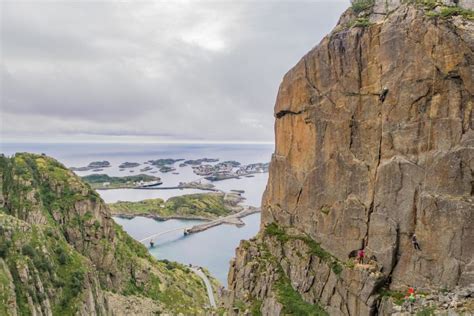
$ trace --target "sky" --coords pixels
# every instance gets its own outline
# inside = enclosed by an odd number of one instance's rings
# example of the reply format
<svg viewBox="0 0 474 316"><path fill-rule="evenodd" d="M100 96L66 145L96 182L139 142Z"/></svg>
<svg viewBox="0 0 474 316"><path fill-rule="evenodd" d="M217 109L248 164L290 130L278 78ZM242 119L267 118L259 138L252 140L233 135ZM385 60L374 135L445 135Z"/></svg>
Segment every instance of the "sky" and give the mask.
<svg viewBox="0 0 474 316"><path fill-rule="evenodd" d="M0 5L0 134L2 142L156 142L273 142L273 108L281 78L308 51L317 44L335 25L340 15L349 5L349 0L310 1L244 0L223 0L217 1L185 0L161 1L63 0L9 1L1 0Z"/></svg>

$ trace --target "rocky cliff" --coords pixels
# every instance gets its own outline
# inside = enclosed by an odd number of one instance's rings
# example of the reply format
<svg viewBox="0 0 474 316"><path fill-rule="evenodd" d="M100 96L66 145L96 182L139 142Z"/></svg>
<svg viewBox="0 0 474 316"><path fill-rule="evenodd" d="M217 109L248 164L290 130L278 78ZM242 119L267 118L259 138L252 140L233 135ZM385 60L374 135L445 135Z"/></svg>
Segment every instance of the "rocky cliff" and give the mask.
<svg viewBox="0 0 474 316"><path fill-rule="evenodd" d="M393 311L387 302L410 286L427 293L441 289L448 291L474 283L474 47L474 18L471 1L442 2L432 1L378 1L357 1L344 13L334 31L306 55L284 76L275 105L276 148L271 163L269 181L263 198L261 231L255 240L240 244L229 274L229 309L234 312L247 310L270 315L288 314L301 315L328 313L332 315L356 315L389 314ZM370 261L361 266L349 258L350 254L363 247ZM416 251L411 243L415 233L421 249Z"/></svg>
<svg viewBox="0 0 474 316"><path fill-rule="evenodd" d="M114 222L107 207L97 194L77 176L53 159L44 156L29 154L18 154L11 158L0 156L0 315L149 315L163 313L199 314L204 312L209 301L201 279L184 266L175 263L158 261L151 257L144 246L135 241Z"/></svg>

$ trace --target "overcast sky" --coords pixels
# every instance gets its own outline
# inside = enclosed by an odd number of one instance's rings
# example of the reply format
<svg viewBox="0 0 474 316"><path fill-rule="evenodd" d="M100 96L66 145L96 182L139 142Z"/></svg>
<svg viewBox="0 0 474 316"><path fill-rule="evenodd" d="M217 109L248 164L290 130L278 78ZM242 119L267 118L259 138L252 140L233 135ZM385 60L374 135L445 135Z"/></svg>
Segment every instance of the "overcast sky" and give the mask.
<svg viewBox="0 0 474 316"><path fill-rule="evenodd" d="M204 141L273 141L273 107L281 77L310 49L318 43L335 25L340 15L349 4L349 0L311 1L274 1L270 0L232 1L106 1L7 1L0 2L1 15L0 117L2 141L168 141L181 140Z"/></svg>

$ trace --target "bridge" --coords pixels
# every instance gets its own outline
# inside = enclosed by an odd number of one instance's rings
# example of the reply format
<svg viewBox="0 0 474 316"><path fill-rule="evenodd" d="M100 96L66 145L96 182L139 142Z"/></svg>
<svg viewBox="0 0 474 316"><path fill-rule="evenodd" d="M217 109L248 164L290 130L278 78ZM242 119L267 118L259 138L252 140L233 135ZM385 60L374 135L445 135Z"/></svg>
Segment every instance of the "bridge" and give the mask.
<svg viewBox="0 0 474 316"><path fill-rule="evenodd" d="M237 213L224 217L217 218L217 219L200 224L188 227L183 227L175 228L154 234L140 240L139 241L143 243L147 241L161 236L170 233L178 231L183 231L184 235L201 232L213 227L223 224L232 224L238 226L243 226L244 222L240 218L259 212L260 212L260 208L246 206L243 210Z"/></svg>
<svg viewBox="0 0 474 316"><path fill-rule="evenodd" d="M161 232L151 235L143 239L139 240L139 242L143 242L142 243L148 240L159 237L159 236L163 235L177 231L178 231L182 230L184 233L185 235L186 230L191 228L193 227L178 227L180 228L176 228Z"/></svg>

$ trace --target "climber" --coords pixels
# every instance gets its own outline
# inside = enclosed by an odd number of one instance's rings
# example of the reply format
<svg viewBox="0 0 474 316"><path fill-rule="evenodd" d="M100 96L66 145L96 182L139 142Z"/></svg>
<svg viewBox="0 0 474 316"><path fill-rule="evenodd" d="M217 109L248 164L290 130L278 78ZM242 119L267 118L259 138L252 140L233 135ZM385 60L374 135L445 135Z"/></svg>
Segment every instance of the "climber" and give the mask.
<svg viewBox="0 0 474 316"><path fill-rule="evenodd" d="M421 252L421 250L420 246L416 237L416 234L413 234L412 239L412 243L415 250L420 250Z"/></svg>
<svg viewBox="0 0 474 316"><path fill-rule="evenodd" d="M415 292L414 288L410 287L408 290L408 293L406 297L405 298L406 300L409 304L409 312L412 313L413 309L413 305L415 304L416 300Z"/></svg>
<svg viewBox="0 0 474 316"><path fill-rule="evenodd" d="M154 246L154 244L153 240L150 240L150 248L153 248Z"/></svg>
<svg viewBox="0 0 474 316"><path fill-rule="evenodd" d="M359 264L363 264L363 261L365 254L364 250L365 249L361 248L358 253L357 258Z"/></svg>
<svg viewBox="0 0 474 316"><path fill-rule="evenodd" d="M390 90L386 87L384 87L379 95L379 100L383 103L389 91Z"/></svg>

